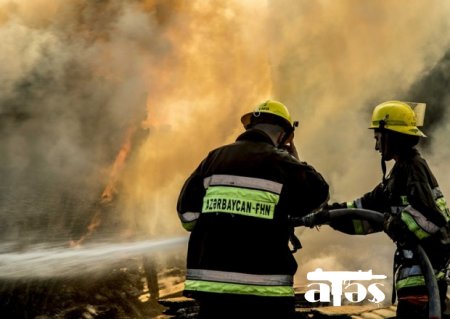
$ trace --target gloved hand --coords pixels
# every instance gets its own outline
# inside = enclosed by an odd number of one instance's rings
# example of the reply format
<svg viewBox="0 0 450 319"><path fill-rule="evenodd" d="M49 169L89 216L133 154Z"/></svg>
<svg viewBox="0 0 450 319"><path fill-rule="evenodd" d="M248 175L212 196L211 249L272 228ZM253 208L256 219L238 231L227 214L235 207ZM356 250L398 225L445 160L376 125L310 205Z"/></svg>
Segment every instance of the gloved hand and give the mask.
<svg viewBox="0 0 450 319"><path fill-rule="evenodd" d="M305 216L301 219L301 225L312 228L316 226L322 225L330 221L330 214L329 210L325 209L323 209L315 213L311 213Z"/></svg>
<svg viewBox="0 0 450 319"><path fill-rule="evenodd" d="M300 160L299 157L299 155L295 145L293 141L291 139L291 141L283 145L281 145L278 147L285 150L295 158L298 160Z"/></svg>

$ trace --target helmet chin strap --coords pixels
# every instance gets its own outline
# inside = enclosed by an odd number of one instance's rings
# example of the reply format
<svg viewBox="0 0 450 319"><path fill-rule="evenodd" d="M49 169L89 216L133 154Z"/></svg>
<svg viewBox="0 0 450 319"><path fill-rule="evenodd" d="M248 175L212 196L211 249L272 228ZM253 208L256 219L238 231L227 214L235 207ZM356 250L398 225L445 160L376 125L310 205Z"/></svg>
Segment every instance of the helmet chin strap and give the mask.
<svg viewBox="0 0 450 319"><path fill-rule="evenodd" d="M381 156L381 160L382 176L382 184L385 185L386 183L386 163L383 157L384 156Z"/></svg>
<svg viewBox="0 0 450 319"><path fill-rule="evenodd" d="M386 183L386 164L383 153L385 152L384 148L386 144L386 140L385 127L386 122L385 120L381 120L379 124L379 128L381 133L380 143L381 157L382 180L382 184L385 185Z"/></svg>

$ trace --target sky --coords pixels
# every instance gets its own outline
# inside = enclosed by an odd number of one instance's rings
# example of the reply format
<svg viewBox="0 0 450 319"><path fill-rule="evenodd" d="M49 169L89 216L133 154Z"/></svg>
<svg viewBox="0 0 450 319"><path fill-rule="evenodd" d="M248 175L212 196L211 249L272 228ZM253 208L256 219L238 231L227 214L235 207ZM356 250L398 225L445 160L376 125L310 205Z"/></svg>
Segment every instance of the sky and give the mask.
<svg viewBox="0 0 450 319"><path fill-rule="evenodd" d="M95 212L106 185L112 185L113 202L100 206L103 231L118 239L142 238L147 239L186 235L176 216L176 202L182 183L211 149L233 141L242 130L240 117L268 98L284 102L300 125L296 132L295 143L302 159L317 169L330 185L331 201L350 201L371 190L381 179L380 158L374 150L373 134L368 128L373 107L383 101L395 99L428 103L423 131L429 136L419 148L437 177L444 194L450 194L447 159L450 154L448 111L449 97L447 90L450 74L450 2L443 0L394 1L382 0L284 0L248 1L121 0L90 1L84 0L0 0L0 211L2 238L10 242L30 243L76 239L82 235ZM372 270L376 273L391 274L394 245L383 233L361 237L343 235L324 226L319 229L297 229L305 249L296 254L299 263L298 282L304 281L305 273L321 265L338 270ZM121 153L125 160L121 166L115 161Z"/></svg>

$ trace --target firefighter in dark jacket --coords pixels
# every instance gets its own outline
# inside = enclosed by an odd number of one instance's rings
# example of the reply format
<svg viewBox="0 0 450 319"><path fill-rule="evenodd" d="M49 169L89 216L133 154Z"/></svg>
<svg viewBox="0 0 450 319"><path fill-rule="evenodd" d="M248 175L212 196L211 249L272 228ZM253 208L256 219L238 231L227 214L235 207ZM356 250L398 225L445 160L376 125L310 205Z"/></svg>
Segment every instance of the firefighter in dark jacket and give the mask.
<svg viewBox="0 0 450 319"><path fill-rule="evenodd" d="M293 282L293 277L297 269L297 264L290 249L289 240L293 229L290 218L303 216L321 208L328 200L328 185L320 174L311 166L299 160L293 141L294 123L285 105L277 101L269 100L257 106L254 111L244 115L241 119L246 131L240 135L234 143L220 147L210 152L186 181L180 193L177 205L178 214L184 228L191 232L187 256L187 269L184 294L197 300L200 306L199 318L292 318L295 312Z"/></svg>
<svg viewBox="0 0 450 319"><path fill-rule="evenodd" d="M367 221L351 218L341 218L331 222L330 226L337 230L350 234L368 234L384 230L397 245L394 260L394 278L395 282L394 297L397 293L397 319L415 319L428 318L428 295L424 275L421 270L419 257L415 248L419 242L428 256L435 271L441 299L441 310L446 309L444 305L447 287L445 276L449 255L449 243L448 239L450 214L446 202L437 182L427 163L421 156L415 147L425 134L417 128L415 112L408 102L396 101L387 101L375 107L370 128L374 130L376 144L375 149L380 152L382 157L383 181L370 192L353 201L345 203L335 203L327 208L361 208L386 213L384 226L374 225ZM389 174L385 178L385 161L395 160L395 162ZM316 218L325 220L326 210L318 213Z"/></svg>

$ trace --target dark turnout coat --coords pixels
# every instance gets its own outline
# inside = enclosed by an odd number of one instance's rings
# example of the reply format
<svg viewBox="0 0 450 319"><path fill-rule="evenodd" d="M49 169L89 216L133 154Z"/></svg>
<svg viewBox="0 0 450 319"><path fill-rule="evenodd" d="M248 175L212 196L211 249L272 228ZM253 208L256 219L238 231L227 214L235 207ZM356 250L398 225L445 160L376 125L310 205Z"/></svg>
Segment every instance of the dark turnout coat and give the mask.
<svg viewBox="0 0 450 319"><path fill-rule="evenodd" d="M184 227L191 232L188 249L185 294L194 297L200 294L217 293L262 296L293 297L293 276L297 269L297 265L289 247L289 239L292 228L289 217L301 217L317 209L327 201L329 188L322 176L311 166L294 158L287 151L276 148L271 139L262 130L250 129L240 135L234 143L220 147L210 152L186 181L180 193L177 208L179 217Z"/></svg>
<svg viewBox="0 0 450 319"><path fill-rule="evenodd" d="M372 191L365 194L360 198L346 204L349 207L368 209L390 214L397 218L399 226L396 233L390 234L397 243L398 248L395 254L395 283L398 296L426 295L425 280L415 248L418 243L424 248L436 272L437 278L445 287L444 274L450 251L448 235L450 215L448 207L437 181L426 161L422 158L417 150L413 148L401 155L394 165L385 183L381 183ZM349 218L335 221L330 225L335 229L352 234L366 234L384 230L380 226L372 225L367 221Z"/></svg>

